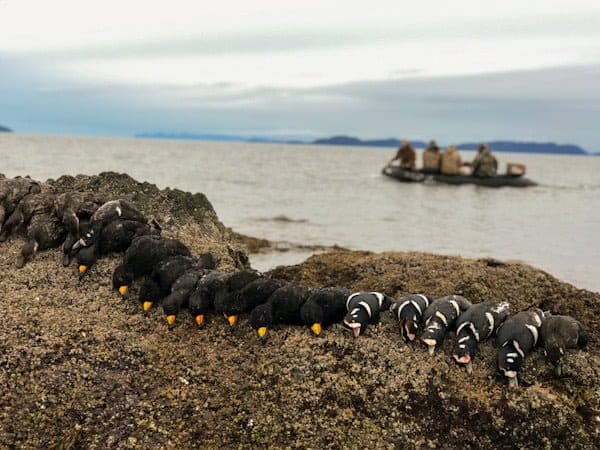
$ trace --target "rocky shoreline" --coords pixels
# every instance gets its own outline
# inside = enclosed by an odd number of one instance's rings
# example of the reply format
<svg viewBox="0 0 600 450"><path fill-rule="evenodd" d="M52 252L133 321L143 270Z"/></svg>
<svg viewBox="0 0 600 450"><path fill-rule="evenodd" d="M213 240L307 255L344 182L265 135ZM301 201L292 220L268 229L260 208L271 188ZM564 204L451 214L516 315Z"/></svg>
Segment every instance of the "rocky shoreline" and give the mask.
<svg viewBox="0 0 600 450"><path fill-rule="evenodd" d="M59 250L42 252L21 271L13 263L22 241L13 237L0 247L1 288L0 341L0 448L156 448L275 447L310 448L561 448L596 448L600 435L600 294L580 290L530 266L487 259L476 260L417 253L375 253L334 250L311 257L303 264L276 268L269 274L305 285L346 287L355 290L380 290L392 296L421 291L432 295L461 294L473 301L510 300L514 311L532 305L578 318L588 332L590 342L586 352L573 351L566 357L566 376L558 380L539 350L527 358L524 374L530 386L511 390L494 378L494 346L485 343L470 377L449 358L450 338L433 358L422 347L403 344L396 325L388 318L356 340L336 325L318 339L301 327L279 327L265 343L259 341L244 317L233 333L221 317L210 317L206 330L199 331L188 316L172 331L167 330L160 307L144 317L136 300L119 298L111 289L110 275L120 256L102 259L85 280L78 281L74 267L62 268ZM213 251L222 270L236 270L248 266L247 241L222 225L205 196L138 182L125 175L107 173L96 176L62 177L44 184L48 190L83 189L132 200L144 212L165 225L165 233L180 238L196 253Z"/></svg>

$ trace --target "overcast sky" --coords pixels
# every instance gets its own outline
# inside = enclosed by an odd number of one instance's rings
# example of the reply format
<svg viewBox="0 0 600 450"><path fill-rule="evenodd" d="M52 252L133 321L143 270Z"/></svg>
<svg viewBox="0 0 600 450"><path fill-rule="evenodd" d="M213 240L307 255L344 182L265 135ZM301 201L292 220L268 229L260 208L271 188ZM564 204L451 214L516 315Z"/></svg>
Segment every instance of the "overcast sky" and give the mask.
<svg viewBox="0 0 600 450"><path fill-rule="evenodd" d="M308 138L341 133L367 137L437 138L443 142L502 139L572 142L600 152L600 135L597 131L600 115L600 1L421 1L232 1L206 2L174 0L160 1L0 0L0 123L23 132L65 134L128 135L152 131L291 136Z"/></svg>

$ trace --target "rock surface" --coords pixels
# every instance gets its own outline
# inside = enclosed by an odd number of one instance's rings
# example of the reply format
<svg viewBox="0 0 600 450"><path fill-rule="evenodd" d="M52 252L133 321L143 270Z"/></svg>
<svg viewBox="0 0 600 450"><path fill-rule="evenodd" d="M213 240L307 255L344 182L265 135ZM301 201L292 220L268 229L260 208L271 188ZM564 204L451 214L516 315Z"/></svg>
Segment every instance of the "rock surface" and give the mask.
<svg viewBox="0 0 600 450"><path fill-rule="evenodd" d="M280 327L261 343L244 318L232 333L223 317L210 317L206 330L198 331L187 314L181 313L176 329L168 331L160 307L144 317L135 298L121 299L111 291L110 275L119 257L103 258L84 281L78 282L74 267L62 268L59 251L43 252L21 270L14 268L14 260L22 241L14 237L0 248L0 387L0 448L181 448L252 447L341 448L513 448L595 448L599 440L600 371L599 342L600 295L572 287L540 271L524 265L409 253L370 253L337 251L313 257L301 265L275 269L273 275L301 283L321 286L338 285L357 290L381 290L392 295L422 291L437 295L456 293L475 301L498 299L512 301L514 311L531 303L577 317L591 334L588 352L574 351L566 357L566 377L557 380L538 350L528 358L524 374L533 385L512 391L494 379L494 351L490 343L484 344L471 377L449 360L450 339L433 358L422 347L403 344L395 324L388 319L356 340L336 325L318 339L301 327ZM243 253L218 220L205 197L172 190L164 192L121 175L104 174L99 177L65 177L50 183L51 188L81 187L134 200L144 212L154 215L197 253L211 248L227 271L243 265Z"/></svg>

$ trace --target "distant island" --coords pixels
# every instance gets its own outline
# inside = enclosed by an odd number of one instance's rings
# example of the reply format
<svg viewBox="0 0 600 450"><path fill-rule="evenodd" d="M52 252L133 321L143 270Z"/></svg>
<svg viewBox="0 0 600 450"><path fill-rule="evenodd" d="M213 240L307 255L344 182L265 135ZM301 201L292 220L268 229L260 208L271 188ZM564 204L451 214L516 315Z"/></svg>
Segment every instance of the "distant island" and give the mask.
<svg viewBox="0 0 600 450"><path fill-rule="evenodd" d="M559 154L584 155L589 154L582 148L576 145L568 144L545 143L535 142L499 141L489 141L488 144L492 150L502 152L542 153ZM317 139L311 143L317 145L336 145L359 146L382 147L398 147L402 141L394 138L374 140L363 140L348 136L335 136L330 138ZM461 150L475 150L479 147L480 143L463 143L457 144L457 148ZM427 142L420 140L410 140L412 146L416 148L423 148L427 146Z"/></svg>
<svg viewBox="0 0 600 450"><path fill-rule="evenodd" d="M221 134L170 133L165 132L149 133L136 134L137 138L158 139L195 140L261 143L284 144L324 145L345 146L357 146L391 148L398 148L402 140L395 138L372 139L366 140L350 136L341 135L313 140L292 139L278 138L266 136L249 136ZM590 155L583 148L572 144L559 144L547 142L489 141L488 144L493 151L506 152L581 155ZM476 150L480 143L461 143L456 146L461 150ZM427 146L427 142L423 140L411 140L411 145L416 148L423 148Z"/></svg>
<svg viewBox="0 0 600 450"><path fill-rule="evenodd" d="M0 132L12 132L12 130L11 129L4 126L0 125Z"/></svg>

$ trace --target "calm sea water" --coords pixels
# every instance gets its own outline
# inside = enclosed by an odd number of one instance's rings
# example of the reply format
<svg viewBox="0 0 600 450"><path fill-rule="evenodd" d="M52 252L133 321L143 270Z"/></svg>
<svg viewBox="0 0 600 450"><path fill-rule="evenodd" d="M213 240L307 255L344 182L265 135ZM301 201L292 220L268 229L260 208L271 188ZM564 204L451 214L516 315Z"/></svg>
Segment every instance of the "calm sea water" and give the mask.
<svg viewBox="0 0 600 450"><path fill-rule="evenodd" d="M525 189L409 184L400 183L380 175L381 166L396 153L393 149L230 143L10 135L0 134L1 171L7 175L27 174L40 179L67 174L92 174L107 170L127 172L137 179L207 194L223 223L243 233L272 240L306 244L338 245L354 249L374 250L421 251L472 257L487 256L530 263L580 287L600 291L600 158L519 154L497 154L502 167L508 161L527 163L529 177L540 183L538 187ZM263 269L276 264L293 262L307 255L299 252L262 256L254 264ZM463 159L472 158L473 152L462 152Z"/></svg>

